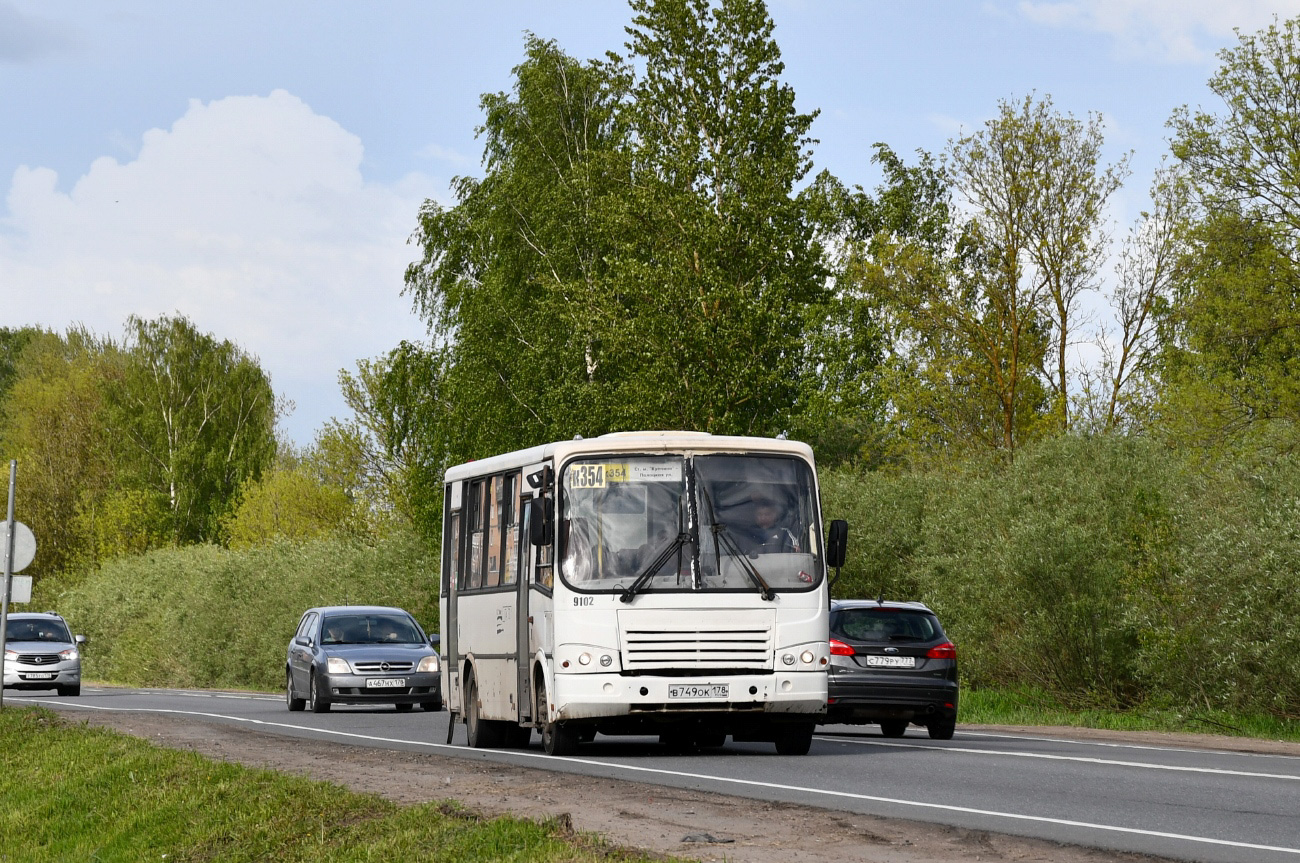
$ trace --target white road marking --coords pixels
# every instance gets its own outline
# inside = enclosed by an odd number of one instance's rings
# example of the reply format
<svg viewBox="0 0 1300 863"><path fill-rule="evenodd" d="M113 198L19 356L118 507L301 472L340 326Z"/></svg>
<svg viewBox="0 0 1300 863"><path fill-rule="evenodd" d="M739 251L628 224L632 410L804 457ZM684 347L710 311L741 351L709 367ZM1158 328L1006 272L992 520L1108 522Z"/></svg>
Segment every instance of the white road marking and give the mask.
<svg viewBox="0 0 1300 863"><path fill-rule="evenodd" d="M491 750L495 754L527 759L566 762L637 774L668 776L722 784L772 789L835 798L857 800L1029 822L1050 824L1109 832L1160 838L1227 847L1276 852L1300 856L1300 848L1267 845L1159 831L960 806L750 780L569 757L561 757L516 750ZM120 712L159 713L222 719L262 726L283 728L330 736L422 747L437 750L453 750L463 757L474 752L463 746L390 738L212 713L164 709L105 707L45 699L28 699L35 702L48 701L61 707Z"/></svg>
<svg viewBox="0 0 1300 863"><path fill-rule="evenodd" d="M1244 752L1240 751L1187 747L1180 747L1107 741L1049 737L1025 734L1021 735L1002 733L981 732L962 730L960 737L979 737L1048 742L1077 745L1128 749L1222 755L1228 756L1254 758L1300 760L1300 756L1274 753Z"/></svg>
<svg viewBox="0 0 1300 863"><path fill-rule="evenodd" d="M1000 750L980 749L946 745L931 745L919 743L908 743L870 738L848 738L829 735L817 735L823 740L871 746L916 749L973 754L1075 762L1158 770L1226 775L1243 777L1291 780L1300 780L1300 775L1245 771L1216 768L1172 765L1081 756L1073 756Z"/></svg>

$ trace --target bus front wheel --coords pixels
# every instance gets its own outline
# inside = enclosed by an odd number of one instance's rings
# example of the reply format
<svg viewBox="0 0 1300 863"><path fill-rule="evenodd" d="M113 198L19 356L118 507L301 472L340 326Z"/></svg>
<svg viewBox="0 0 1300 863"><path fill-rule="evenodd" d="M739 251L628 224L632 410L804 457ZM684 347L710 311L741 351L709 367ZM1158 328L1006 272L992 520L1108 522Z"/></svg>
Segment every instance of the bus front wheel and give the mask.
<svg viewBox="0 0 1300 863"><path fill-rule="evenodd" d="M781 755L806 755L810 750L815 724L792 724L777 727L775 735L775 745L777 753Z"/></svg>
<svg viewBox="0 0 1300 863"><path fill-rule="evenodd" d="M547 721L548 705L544 682L539 680L536 688L537 696L536 715L541 723L541 732L543 748L547 755L560 756L570 755L576 752L581 736L580 732L564 723Z"/></svg>
<svg viewBox="0 0 1300 863"><path fill-rule="evenodd" d="M468 745L472 748L491 748L500 746L502 742L498 724L484 719L481 716L476 680L471 676L467 682L465 693L465 714Z"/></svg>

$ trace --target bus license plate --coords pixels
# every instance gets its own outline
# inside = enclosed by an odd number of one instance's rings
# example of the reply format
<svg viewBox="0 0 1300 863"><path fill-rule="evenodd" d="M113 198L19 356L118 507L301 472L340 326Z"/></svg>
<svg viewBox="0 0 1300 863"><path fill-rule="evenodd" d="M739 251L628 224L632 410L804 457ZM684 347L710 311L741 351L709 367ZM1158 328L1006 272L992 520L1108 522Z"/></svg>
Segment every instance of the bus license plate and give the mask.
<svg viewBox="0 0 1300 863"><path fill-rule="evenodd" d="M726 699L729 695L729 684L694 684L692 685L675 685L669 686L669 699Z"/></svg>
<svg viewBox="0 0 1300 863"><path fill-rule="evenodd" d="M407 682L402 678L371 678L366 681L367 688L405 688Z"/></svg>

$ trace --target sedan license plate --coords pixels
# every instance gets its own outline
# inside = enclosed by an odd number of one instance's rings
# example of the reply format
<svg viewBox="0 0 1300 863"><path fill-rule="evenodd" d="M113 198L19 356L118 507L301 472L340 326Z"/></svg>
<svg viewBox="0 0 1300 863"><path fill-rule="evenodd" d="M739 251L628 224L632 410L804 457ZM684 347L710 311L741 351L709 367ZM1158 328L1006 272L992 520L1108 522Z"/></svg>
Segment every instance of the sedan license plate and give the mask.
<svg viewBox="0 0 1300 863"><path fill-rule="evenodd" d="M916 663L915 657L907 656L895 656L869 655L865 657L867 665L875 667L906 668L914 668Z"/></svg>
<svg viewBox="0 0 1300 863"><path fill-rule="evenodd" d="M56 675L52 673L27 673L24 679L31 680L46 680L55 678Z"/></svg>
<svg viewBox="0 0 1300 863"><path fill-rule="evenodd" d="M369 678L366 682L366 688L406 688L406 682L404 678Z"/></svg>
<svg viewBox="0 0 1300 863"><path fill-rule="evenodd" d="M694 684L690 685L669 685L669 699L726 699L729 695L729 684Z"/></svg>

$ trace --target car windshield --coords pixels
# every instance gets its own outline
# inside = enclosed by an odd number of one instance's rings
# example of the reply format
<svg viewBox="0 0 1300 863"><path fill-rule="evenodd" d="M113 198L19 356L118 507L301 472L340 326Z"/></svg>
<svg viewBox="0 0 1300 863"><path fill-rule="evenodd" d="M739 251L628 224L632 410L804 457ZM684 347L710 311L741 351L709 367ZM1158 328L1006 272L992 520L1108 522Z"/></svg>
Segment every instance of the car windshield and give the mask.
<svg viewBox="0 0 1300 863"><path fill-rule="evenodd" d="M420 631L412 619L406 616L387 614L354 614L327 615L321 625L321 644L347 644L416 643L424 641Z"/></svg>
<svg viewBox="0 0 1300 863"><path fill-rule="evenodd" d="M71 638L64 623L60 621L50 620L19 619L8 621L6 627L6 642L27 642L36 641L59 642L71 642Z"/></svg>
<svg viewBox="0 0 1300 863"><path fill-rule="evenodd" d="M939 638L942 634L938 621L932 614L924 612L880 607L842 609L832 614L830 629L833 636L857 642L891 642L930 641Z"/></svg>
<svg viewBox="0 0 1300 863"><path fill-rule="evenodd" d="M650 590L761 591L769 599L771 590L809 589L819 582L822 569L818 519L811 468L802 460L790 456L720 455L586 457L568 463L562 472L562 500L558 539L562 577L578 589L637 593Z"/></svg>

